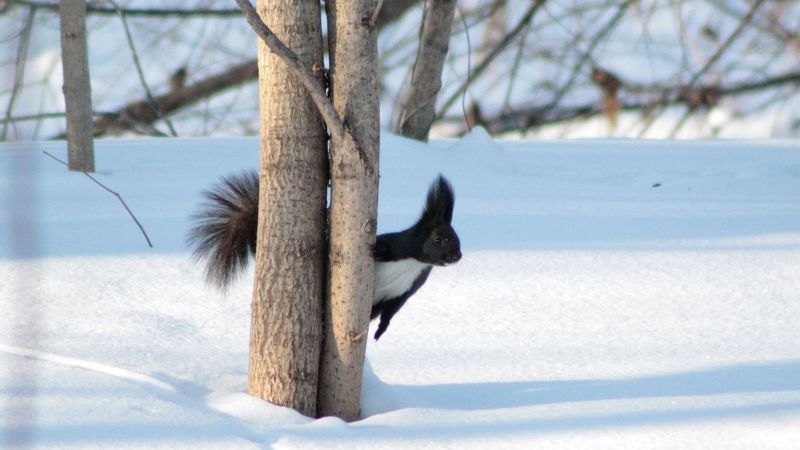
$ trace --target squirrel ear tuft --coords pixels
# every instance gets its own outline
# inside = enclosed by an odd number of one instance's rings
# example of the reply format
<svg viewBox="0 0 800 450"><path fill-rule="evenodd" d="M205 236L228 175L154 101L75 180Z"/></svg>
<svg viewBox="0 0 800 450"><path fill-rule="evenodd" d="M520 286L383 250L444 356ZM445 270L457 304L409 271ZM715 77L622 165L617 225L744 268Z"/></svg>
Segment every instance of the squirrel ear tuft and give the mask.
<svg viewBox="0 0 800 450"><path fill-rule="evenodd" d="M425 207L419 222L435 227L444 224L451 224L455 198L452 186L440 173L431 185L428 192Z"/></svg>

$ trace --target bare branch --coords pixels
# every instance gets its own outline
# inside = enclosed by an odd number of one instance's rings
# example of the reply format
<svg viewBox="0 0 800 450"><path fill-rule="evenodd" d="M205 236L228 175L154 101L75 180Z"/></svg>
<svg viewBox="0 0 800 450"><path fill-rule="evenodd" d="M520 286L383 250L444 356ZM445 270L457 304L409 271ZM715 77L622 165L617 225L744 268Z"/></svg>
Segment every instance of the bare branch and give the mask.
<svg viewBox="0 0 800 450"><path fill-rule="evenodd" d="M51 119L61 119L66 116L66 112L42 112L44 113L29 114L9 117L0 119L0 124L31 121L39 121ZM114 113L93 111L92 116L109 116L114 115ZM62 139L65 136L61 136Z"/></svg>
<svg viewBox="0 0 800 450"><path fill-rule="evenodd" d="M688 84L690 90L695 84L719 59L740 35L751 21L758 9L765 0L756 0L746 15L740 21L737 27L717 49L713 55L709 58L701 69L693 75ZM694 112L695 109L691 103L689 107L670 133L670 138L675 137L685 123L689 116Z"/></svg>
<svg viewBox="0 0 800 450"><path fill-rule="evenodd" d="M541 5L546 1L544 0L536 0L526 11L518 23L504 38L475 68L470 78L462 83L450 97L445 100L437 115L438 117L442 117L451 106L457 100L473 81L481 75L489 66L494 59L508 46L533 18Z"/></svg>
<svg viewBox="0 0 800 450"><path fill-rule="evenodd" d="M378 18L380 14L380 12L384 3L384 0L378 0L378 2L370 21L370 26L374 28L377 24Z"/></svg>
<svg viewBox="0 0 800 450"><path fill-rule="evenodd" d="M21 87L24 76L28 50L33 22L36 12L36 7L30 7L28 13L23 30L20 36L20 41L17 51L15 65L14 82L12 90L6 110L6 119L3 123L3 128L0 134L0 141L5 141L7 138L8 125L12 122L10 120L17 95Z"/></svg>
<svg viewBox="0 0 800 450"><path fill-rule="evenodd" d="M755 27L762 32L773 36L789 48L796 57L800 55L800 34L784 25L781 21L783 10L790 2L774 2L773 10L769 11L764 19L758 20L752 20ZM729 16L739 19L741 16L741 12L735 9L730 3L720 0L712 0L711 3L720 11Z"/></svg>
<svg viewBox="0 0 800 450"><path fill-rule="evenodd" d="M157 108L151 108L151 102L146 99L133 102L112 113L107 113L93 123L96 135L142 129L148 129L158 120L182 108L186 107L222 91L249 81L257 80L258 70L256 61L252 60L232 67L221 73L209 77L178 90L153 98L152 102ZM160 114L155 112L160 110Z"/></svg>
<svg viewBox="0 0 800 450"><path fill-rule="evenodd" d="M254 8L248 0L236 0L245 16L247 21L258 35L273 52L282 58L289 68L306 88L313 101L317 106L325 122L335 139L343 139L346 132L343 122L329 100L323 86L313 73L311 68L305 66L293 51L282 42L277 37L261 19Z"/></svg>
<svg viewBox="0 0 800 450"><path fill-rule="evenodd" d="M66 114L65 112L53 112L51 113L45 113L35 114L16 116L12 116L0 119L0 124L4 124L3 125L16 122L35 121L46 119L64 118Z"/></svg>
<svg viewBox="0 0 800 450"><path fill-rule="evenodd" d="M510 107L510 101L514 84L515 83L522 63L523 55L523 51L525 47L526 36L523 36L519 43L515 56L513 60L514 61L509 75L509 80L503 103L502 110L507 111ZM530 23L525 29L525 35L530 31Z"/></svg>
<svg viewBox="0 0 800 450"><path fill-rule="evenodd" d="M465 122L469 130L471 131L472 126L466 106L466 98L468 86L472 84L472 44L471 44L469 28L466 18L459 7L458 11L463 23L467 46L467 67L466 80L467 84L461 95L461 107Z"/></svg>
<svg viewBox="0 0 800 450"><path fill-rule="evenodd" d="M696 83L719 59L740 35L744 31L745 27L749 24L759 7L764 3L764 0L756 0L746 15L742 18L737 27L729 36L718 48L713 55L709 58L704 66L697 72L694 75L688 83L690 86Z"/></svg>
<svg viewBox="0 0 800 450"><path fill-rule="evenodd" d="M146 81L138 56L128 24L125 14L119 6L114 0L105 0L117 8L118 13L123 25L128 45L131 51L134 64L137 70L140 82L145 91L148 104L154 111L158 117L163 117L162 113L159 109L157 104L154 99L151 91ZM169 118L164 117L164 119L173 137L177 137L177 133Z"/></svg>
<svg viewBox="0 0 800 450"><path fill-rule="evenodd" d="M665 87L656 85L652 86L632 86L622 83L621 92L635 93L638 97L647 97L643 100L630 100L621 102L620 109L626 111L646 111L655 108L681 104L689 105L696 100L696 95L737 96L788 85L800 85L800 72L795 71L755 81L746 81L724 86L695 86L691 89L686 85ZM602 106L593 100L592 102L567 108L550 108L549 105L535 106L525 109L519 109L483 118L487 128L492 134L514 131L581 118L588 118L602 113ZM454 116L443 119L443 122L454 123L461 123L463 118Z"/></svg>
<svg viewBox="0 0 800 450"><path fill-rule="evenodd" d="M616 26L624 15L627 10L635 0L628 0L618 7L616 12L609 22L595 35L586 51L580 57L572 69L570 77L564 85L562 85L554 97L545 108L555 108L561 101L566 93L571 89L580 73L580 70L589 59L597 46Z"/></svg>
<svg viewBox="0 0 800 450"><path fill-rule="evenodd" d="M313 70L305 65L294 52L285 45L269 28L261 19L249 0L236 0L247 20L256 33L274 53L282 59L290 70L306 88L310 96L316 105L324 121L334 140L342 141L347 140L352 140L359 157L366 171L372 174L375 169L365 150L345 124L335 109L318 77L316 77Z"/></svg>
<svg viewBox="0 0 800 450"><path fill-rule="evenodd" d="M100 182L86 171L81 170L81 172L105 190L117 197L118 199L139 228L145 239L149 247L152 248L153 246L144 228L130 209L119 193L112 190ZM70 166L65 162L46 151L43 151L44 154L68 167Z"/></svg>

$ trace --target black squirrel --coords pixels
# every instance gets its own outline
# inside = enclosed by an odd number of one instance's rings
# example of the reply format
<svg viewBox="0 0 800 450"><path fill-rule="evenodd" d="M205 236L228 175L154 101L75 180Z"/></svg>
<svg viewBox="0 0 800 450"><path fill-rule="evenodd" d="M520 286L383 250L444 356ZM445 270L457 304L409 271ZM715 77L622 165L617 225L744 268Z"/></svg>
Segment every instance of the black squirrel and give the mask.
<svg viewBox="0 0 800 450"><path fill-rule="evenodd" d="M378 235L373 250L375 263L374 282L374 294L370 319L381 318L374 336L376 340L385 332L392 318L405 303L425 282L434 266L444 266L455 263L461 259L460 240L451 225L455 197L451 184L440 174L430 186L422 214L415 224L403 231ZM206 261L205 280L222 288L226 288L247 265L256 248L259 184L258 175L254 170L226 177L212 189L204 193L207 200L193 217L197 224L189 232L188 242L194 249L194 258Z"/></svg>

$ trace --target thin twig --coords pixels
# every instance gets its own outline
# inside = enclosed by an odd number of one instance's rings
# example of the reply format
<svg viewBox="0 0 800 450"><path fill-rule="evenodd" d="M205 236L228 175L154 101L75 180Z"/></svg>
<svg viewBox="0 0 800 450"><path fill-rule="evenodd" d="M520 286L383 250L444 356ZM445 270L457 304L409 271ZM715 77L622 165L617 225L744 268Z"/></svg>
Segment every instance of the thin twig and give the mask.
<svg viewBox="0 0 800 450"><path fill-rule="evenodd" d="M513 60L514 61L509 76L509 81L501 110L505 112L510 110L510 100L515 82L523 59L523 53L527 39L527 35L530 30L530 24L527 24L525 33L521 39L520 39L516 54Z"/></svg>
<svg viewBox="0 0 800 450"><path fill-rule="evenodd" d="M378 3L376 7L372 17L370 21L370 26L374 28L376 26L384 1L385 0L378 0Z"/></svg>
<svg viewBox="0 0 800 450"><path fill-rule="evenodd" d="M737 27L717 49L713 55L708 59L703 67L699 71L694 74L688 83L688 87L692 88L695 84L719 59L724 53L728 49L744 30L746 26L750 23L759 7L765 0L756 0L748 12L740 21ZM694 112L696 108L689 107L668 136L674 138L686 122L689 116Z"/></svg>
<svg viewBox="0 0 800 450"><path fill-rule="evenodd" d="M485 71L493 60L508 46L533 18L541 5L546 1L544 0L536 0L528 9L517 24L512 31L507 34L503 39L475 68L469 80L465 80L456 90L444 103L437 114L437 117L443 117L446 112L468 87L476 79Z"/></svg>
<svg viewBox="0 0 800 450"><path fill-rule="evenodd" d="M689 59L690 49L687 48L687 42L689 39L688 28L685 22L682 8L683 2L677 2L674 9L675 19L678 27L678 31L681 53L680 74L689 73L691 65ZM655 105L645 119L644 125L637 134L637 138L642 138L649 130L654 123L662 116L666 113L665 103L663 100L660 105Z"/></svg>
<svg viewBox="0 0 800 450"><path fill-rule="evenodd" d="M26 115L14 116L4 118L0 119L0 124L4 124L18 122L30 121L65 117L66 113L64 112L54 112L52 113L43 113Z"/></svg>
<svg viewBox="0 0 800 450"><path fill-rule="evenodd" d="M592 40L586 51L581 55L579 59L573 67L570 77L564 85L559 90L554 97L548 104L546 108L551 109L556 108L563 98L572 87L578 76L581 68L590 58L594 50L616 26L634 1L635 0L629 0L621 4L612 18L600 31Z"/></svg>
<svg viewBox="0 0 800 450"><path fill-rule="evenodd" d="M26 64L28 50L33 22L36 12L36 7L32 6L29 9L24 28L20 36L20 41L16 56L16 61L13 87L6 110L6 119L3 123L3 129L0 135L0 141L6 140L10 120L15 102L20 89L22 87Z"/></svg>
<svg viewBox="0 0 800 450"><path fill-rule="evenodd" d="M487 128L492 134L519 130L547 124L562 122L579 118L586 118L602 113L602 109L594 100L585 104L556 109L550 108L546 105L534 106L500 113L491 117L484 117ZM676 105L690 105L690 99L686 94L686 85L672 86L654 85L650 86L623 84L627 92L634 92L648 98L623 102L620 109L624 111L639 111ZM793 71L754 82L750 81L713 87L720 97L744 95L784 86L800 86L800 71ZM461 123L463 119L459 115L441 118L444 123ZM702 91L710 87L699 85L694 88Z"/></svg>
<svg viewBox="0 0 800 450"><path fill-rule="evenodd" d="M789 14L783 15L781 10L790 4L788 2L775 2L774 9L765 14L767 16L760 21L754 20L753 25L761 31L774 36L778 40L793 53L795 57L800 56L800 34L784 25L781 21L782 16L788 18ZM729 2L717 0L710 1L720 11L729 16L739 19L741 16L740 12L731 6Z"/></svg>
<svg viewBox="0 0 800 450"><path fill-rule="evenodd" d="M368 331L368 329L356 334L353 330L349 332L348 331L347 338L351 343L357 343L361 341L367 335Z"/></svg>
<svg viewBox="0 0 800 450"><path fill-rule="evenodd" d="M699 108L694 106L688 106L677 122L668 136L669 139L674 139L677 135L677 133L681 130L688 120Z"/></svg>
<svg viewBox="0 0 800 450"><path fill-rule="evenodd" d="M764 0L756 0L752 7L742 19L735 30L731 34L720 46L715 53L706 63L691 79L687 85L691 86L695 84L719 59L722 55L728 49L744 30L746 26L750 23L753 17Z"/></svg>
<svg viewBox="0 0 800 450"><path fill-rule="evenodd" d="M466 86L470 86L472 81L471 70L471 56L472 54L469 30L465 17L461 8L457 6L457 10L462 20L464 27L464 32L466 37L467 49L467 61ZM467 87L462 92L461 101L462 113L469 132L473 131L469 119L468 121L466 106L466 99Z"/></svg>
<svg viewBox="0 0 800 450"><path fill-rule="evenodd" d="M105 0L117 9L120 18L122 22L128 44L131 51L134 64L137 70L141 85L144 88L147 100L150 106L156 114L158 116L163 118L169 129L172 136L177 138L177 133L170 119L162 114L158 107L158 106L147 83L144 75L127 21L124 11L114 0Z"/></svg>
<svg viewBox="0 0 800 450"><path fill-rule="evenodd" d="M149 247L152 248L153 246L144 228L130 209L119 193L116 192L104 185L91 175L85 171L80 171L85 175L105 190L117 197L141 231ZM67 163L46 151L43 151L44 154L66 166L69 167Z"/></svg>
<svg viewBox="0 0 800 450"><path fill-rule="evenodd" d="M344 124L328 98L321 83L314 75L310 67L306 66L293 51L282 42L261 19L249 0L236 0L242 11L247 21L272 52L282 58L289 68L306 88L319 110L328 128L335 139L344 139L345 132Z"/></svg>

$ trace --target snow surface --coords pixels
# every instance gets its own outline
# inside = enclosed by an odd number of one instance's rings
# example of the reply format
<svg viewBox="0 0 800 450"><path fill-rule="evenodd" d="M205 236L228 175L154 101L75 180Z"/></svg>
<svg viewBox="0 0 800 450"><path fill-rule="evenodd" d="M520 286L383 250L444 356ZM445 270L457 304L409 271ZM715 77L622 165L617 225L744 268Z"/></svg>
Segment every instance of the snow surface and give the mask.
<svg viewBox="0 0 800 450"><path fill-rule="evenodd" d="M41 151L66 159L62 142L0 144L0 417L0 445L4 448L371 448L797 448L800 433L800 143L789 141L660 142L635 140L528 142L493 141L480 129L460 140L422 144L383 134L379 231L393 231L410 225L419 214L429 182L441 171L453 182L457 197L453 224L461 238L465 258L452 267L434 269L428 282L395 318L380 342L369 341L361 420L350 425L332 417L314 421L245 394L251 274L223 295L201 283L202 268L191 262L184 238L201 191L226 174L257 165L257 139L176 139L97 142L97 178L122 195L155 244L152 250L117 199L80 173L71 173Z"/></svg>

